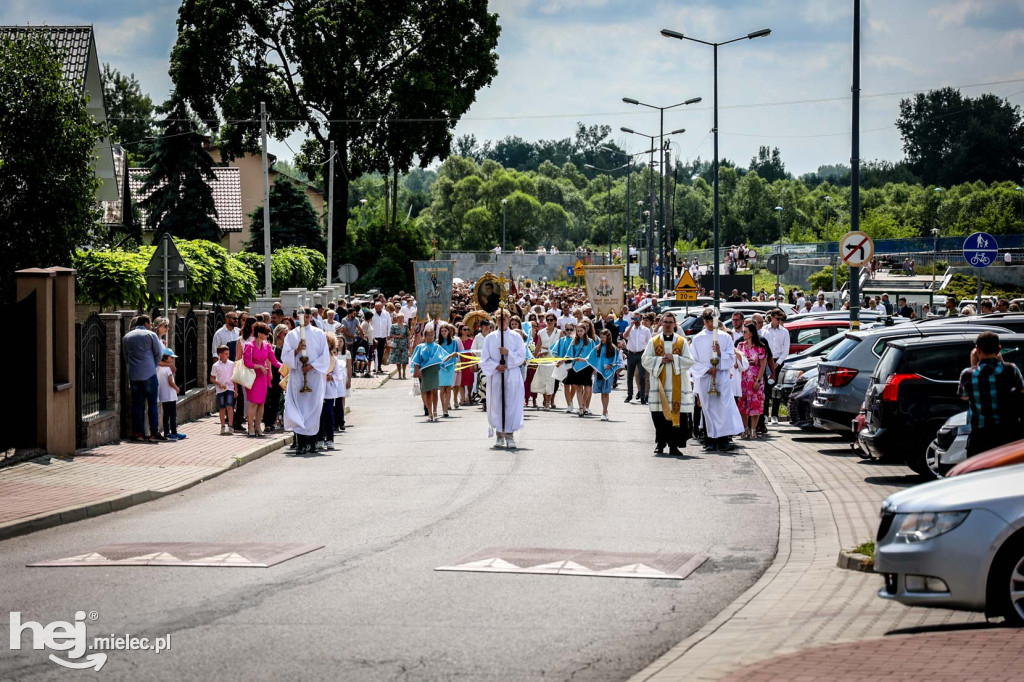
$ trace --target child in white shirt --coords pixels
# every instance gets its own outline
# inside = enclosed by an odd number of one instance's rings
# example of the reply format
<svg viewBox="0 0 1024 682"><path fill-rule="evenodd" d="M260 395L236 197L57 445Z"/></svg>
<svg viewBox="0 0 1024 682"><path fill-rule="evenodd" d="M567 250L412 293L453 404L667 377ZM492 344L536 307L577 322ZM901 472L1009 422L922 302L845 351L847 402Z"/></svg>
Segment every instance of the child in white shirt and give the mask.
<svg viewBox="0 0 1024 682"><path fill-rule="evenodd" d="M217 348L218 360L211 368L210 382L217 386L217 402L221 427L220 435L231 435L232 431L229 425L233 419L233 410L235 399L235 387L232 381L234 362L228 359L229 355L229 349L226 345L222 345Z"/></svg>
<svg viewBox="0 0 1024 682"><path fill-rule="evenodd" d="M164 348L161 361L157 369L158 385L158 398L161 404L163 416L162 420L164 436L170 441L185 439L185 434L178 434L177 429L176 400L180 390L174 381L175 365L174 361L177 356L171 348Z"/></svg>

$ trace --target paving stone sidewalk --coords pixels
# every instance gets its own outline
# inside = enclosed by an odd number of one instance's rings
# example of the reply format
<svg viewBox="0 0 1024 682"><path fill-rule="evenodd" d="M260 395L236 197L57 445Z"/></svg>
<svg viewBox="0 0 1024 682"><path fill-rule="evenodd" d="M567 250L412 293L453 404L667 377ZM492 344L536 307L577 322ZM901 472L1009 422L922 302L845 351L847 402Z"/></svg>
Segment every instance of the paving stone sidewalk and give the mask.
<svg viewBox="0 0 1024 682"><path fill-rule="evenodd" d="M220 436L218 417L211 417L181 425L180 431L188 436L185 440L154 443L125 441L78 452L72 457L53 457L46 455L0 470L0 539L111 512L176 492L265 455L291 442L291 433L269 433L266 439L249 438L244 435Z"/></svg>
<svg viewBox="0 0 1024 682"><path fill-rule="evenodd" d="M722 679L745 666L809 648L879 638L893 632L911 632L921 629L975 627L984 620L980 615L942 610L912 609L876 597L882 578L836 567L840 549L849 549L874 537L881 501L890 494L920 481L905 467L861 460L838 438L807 434L790 427L779 427L769 440L746 445L745 450L765 472L780 501L780 533L777 557L761 579L711 621L632 679L662 682ZM798 667L786 679L834 679L834 675L803 677ZM904 667L912 659L915 670L920 654L904 659Z"/></svg>

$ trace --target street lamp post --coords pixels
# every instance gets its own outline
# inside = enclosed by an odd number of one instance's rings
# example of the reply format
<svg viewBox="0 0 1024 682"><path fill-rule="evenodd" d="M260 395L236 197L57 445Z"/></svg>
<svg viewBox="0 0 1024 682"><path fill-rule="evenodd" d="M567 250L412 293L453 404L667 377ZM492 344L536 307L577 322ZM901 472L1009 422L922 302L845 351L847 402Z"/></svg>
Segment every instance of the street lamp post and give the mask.
<svg viewBox="0 0 1024 682"><path fill-rule="evenodd" d="M779 241L778 254L776 264L776 284L775 288L776 300L778 300L779 292L781 281L781 264L783 249L783 206L779 205L773 209L777 212L779 220Z"/></svg>
<svg viewBox="0 0 1024 682"><path fill-rule="evenodd" d="M937 186L933 191L939 195L939 202L936 213L936 226L932 231L934 239L934 245L933 264L932 268L933 272L932 282L929 299L929 308L934 311L934 294L936 282L936 276L939 248L939 239L941 232L941 206L942 196L944 189Z"/></svg>
<svg viewBox="0 0 1024 682"><path fill-rule="evenodd" d="M502 207L503 219L502 226L502 253L506 253L506 209L507 199L501 199Z"/></svg>
<svg viewBox="0 0 1024 682"><path fill-rule="evenodd" d="M629 256L631 225L630 207L631 197L632 155L625 152L607 147L602 147L599 149L615 154L619 154L626 157L627 175L626 199L624 205L625 229L626 274L627 282L629 277L629 267L630 265Z"/></svg>
<svg viewBox="0 0 1024 682"><path fill-rule="evenodd" d="M832 268L833 282L833 292L838 291L838 286L837 269L838 265L837 261L838 245L836 253L832 253L830 248L831 242L829 231L830 210L831 200L831 196L825 196L826 208L825 234L826 242L830 257L830 263Z"/></svg>
<svg viewBox="0 0 1024 682"><path fill-rule="evenodd" d="M651 223L651 217L652 213L650 210L642 211L642 222L643 226L644 245L647 251L647 266L648 292L653 288L653 284L654 270L651 245L651 240L650 236L653 228L653 223Z"/></svg>
<svg viewBox="0 0 1024 682"><path fill-rule="evenodd" d="M713 163L714 191L713 211L714 217L714 296L713 305L717 310L720 291L719 204L719 166L718 113L718 48L723 45L770 35L772 29L764 28L733 39L721 42L709 42L687 36L680 32L662 28L660 34L665 37L691 41L713 47L714 98L713 115L714 159Z"/></svg>
<svg viewBox="0 0 1024 682"><path fill-rule="evenodd" d="M650 177L649 192L651 207L651 220L653 225L654 205L653 175L654 163L653 155L655 150L654 145L654 139L659 138L664 139L664 137L684 133L686 129L680 129L674 130L668 133L659 133L659 135L648 135L626 127L621 127L620 130L625 133L638 135L649 139L652 147L647 151L650 155ZM660 252L661 235L659 234L657 238ZM662 204L662 218L661 223L664 224L663 216L664 208ZM664 178L664 167L662 164L662 181ZM659 289L662 282L662 277L659 276ZM686 102L680 104L686 104Z"/></svg>
<svg viewBox="0 0 1024 682"><path fill-rule="evenodd" d="M609 182L608 195L606 201L608 212L609 249L608 258L608 264L612 264L612 249L613 243L610 199L613 181L610 174L629 167L629 163L612 169L606 169L597 167L591 164L584 164L584 167L597 171L609 174Z"/></svg>

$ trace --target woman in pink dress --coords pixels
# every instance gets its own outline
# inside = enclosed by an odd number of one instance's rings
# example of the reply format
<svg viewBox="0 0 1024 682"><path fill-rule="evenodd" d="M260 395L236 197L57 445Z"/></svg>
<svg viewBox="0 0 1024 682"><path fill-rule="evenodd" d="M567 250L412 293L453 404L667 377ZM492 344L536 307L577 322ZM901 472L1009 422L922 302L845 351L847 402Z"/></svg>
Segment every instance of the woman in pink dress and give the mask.
<svg viewBox="0 0 1024 682"><path fill-rule="evenodd" d="M457 393L457 402L466 405L472 404L471 393L473 386L474 378L473 365L468 365L458 373L462 376L457 378L460 387ZM462 323L458 323L456 327L457 333L457 339L465 352L471 348L473 340L471 336L471 330Z"/></svg>
<svg viewBox="0 0 1024 682"><path fill-rule="evenodd" d="M249 437L266 437L260 428L263 418L263 414L268 390L272 376L271 365L280 368L282 363L275 356L273 346L268 342L271 332L269 326L261 322L255 324L253 328L253 337L250 342L246 343L243 350L243 358L245 366L255 371L256 377L252 387L246 391L248 432Z"/></svg>
<svg viewBox="0 0 1024 682"><path fill-rule="evenodd" d="M742 376L742 392L738 402L740 412L744 420L745 428L744 439L750 439L756 437L756 426L764 407L764 377L767 354L765 348L765 342L760 338L755 324L751 322L745 325L743 329L743 338L738 347L747 359L749 366Z"/></svg>

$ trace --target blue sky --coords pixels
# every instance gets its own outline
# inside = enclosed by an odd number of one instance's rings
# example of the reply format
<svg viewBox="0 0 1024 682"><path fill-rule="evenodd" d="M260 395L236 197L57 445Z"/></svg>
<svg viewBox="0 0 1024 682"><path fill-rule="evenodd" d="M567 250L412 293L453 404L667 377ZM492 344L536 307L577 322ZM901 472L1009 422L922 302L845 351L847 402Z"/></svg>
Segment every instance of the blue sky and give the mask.
<svg viewBox="0 0 1024 682"><path fill-rule="evenodd" d="M686 127L674 150L685 159L711 156L712 49L659 36L660 28L670 28L708 40L723 40L768 26L772 36L721 48L719 76L721 154L745 165L761 144L780 147L789 171L800 174L823 164L849 161L852 0L732 0L676 2L653 0L492 0L491 9L500 14L499 74L460 123L456 132L493 140L512 133L528 139L571 137L577 121L658 133L657 113L621 103L624 96L662 106L699 96L703 103L666 114L666 130ZM968 96L990 91L1024 105L1024 0L863 0L862 119L862 158L897 160L903 155L894 125L900 93L953 85L1018 81L963 89ZM94 24L100 57L124 72L134 72L156 102L168 94L167 58L175 36L176 0L5 0L0 7L0 23ZM629 150L645 149L643 139L616 132L616 141ZM291 156L285 145L273 144L273 150L284 158Z"/></svg>

